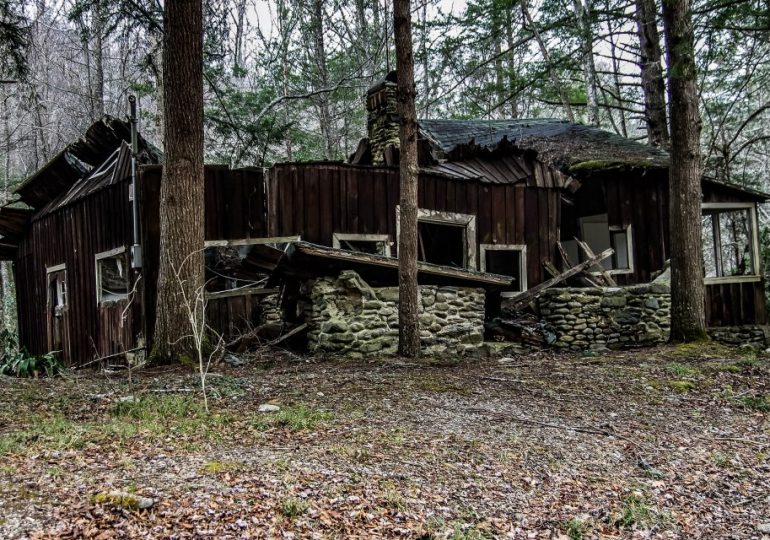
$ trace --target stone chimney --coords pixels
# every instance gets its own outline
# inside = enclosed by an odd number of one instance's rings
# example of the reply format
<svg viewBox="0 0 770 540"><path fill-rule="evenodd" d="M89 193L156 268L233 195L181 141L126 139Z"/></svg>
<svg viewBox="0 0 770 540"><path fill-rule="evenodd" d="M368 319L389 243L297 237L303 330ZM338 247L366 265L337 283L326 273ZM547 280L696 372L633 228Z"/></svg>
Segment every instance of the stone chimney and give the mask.
<svg viewBox="0 0 770 540"><path fill-rule="evenodd" d="M385 149L389 146L399 147L399 133L400 119L397 107L397 92L396 71L391 71L385 78L376 83L367 91L366 100L368 135L374 164L381 164L385 162L384 155Z"/></svg>

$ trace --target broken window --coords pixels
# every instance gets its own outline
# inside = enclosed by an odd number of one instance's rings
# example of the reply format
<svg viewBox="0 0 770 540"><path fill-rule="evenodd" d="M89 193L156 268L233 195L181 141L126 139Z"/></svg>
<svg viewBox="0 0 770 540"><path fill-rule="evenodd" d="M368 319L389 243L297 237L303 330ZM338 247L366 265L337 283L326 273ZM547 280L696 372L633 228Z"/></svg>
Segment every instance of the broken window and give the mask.
<svg viewBox="0 0 770 540"><path fill-rule="evenodd" d="M719 203L711 204L705 203L703 207L702 216L702 231L704 262L704 273L706 278L725 278L743 276L757 276L757 262L756 264L758 250L756 236L755 218L752 205L733 207Z"/></svg>
<svg viewBox="0 0 770 540"><path fill-rule="evenodd" d="M508 245L482 244L480 247L481 253L480 266L481 271L513 277L513 288L515 292L524 292L527 288L526 263L526 246L522 245Z"/></svg>
<svg viewBox="0 0 770 540"><path fill-rule="evenodd" d="M611 273L624 273L633 271L633 251L631 226L609 226L607 214L600 214L580 218L582 238L594 253L598 254L610 248L614 251L612 257L603 260L601 264ZM578 260L587 260L588 256L583 252ZM578 248L576 244L573 248L576 253Z"/></svg>
<svg viewBox="0 0 770 540"><path fill-rule="evenodd" d="M333 248L342 249L355 252L369 254L386 256L391 257L391 244L389 235L363 234L354 234L334 233L333 238Z"/></svg>
<svg viewBox="0 0 770 540"><path fill-rule="evenodd" d="M435 264L460 268L466 268L464 230L461 226L422 221L418 221L418 260Z"/></svg>
<svg viewBox="0 0 770 540"><path fill-rule="evenodd" d="M475 223L477 219L474 215L418 209L418 260L434 264L459 268L468 268L475 269L477 248ZM396 206L396 213L397 235L400 235L400 207Z"/></svg>
<svg viewBox="0 0 770 540"><path fill-rule="evenodd" d="M126 262L125 250L121 247L120 249L96 255L96 262L98 301L100 304L122 300L127 298L130 289L129 282L128 268Z"/></svg>
<svg viewBox="0 0 770 540"><path fill-rule="evenodd" d="M205 290L209 295L226 292L243 295L253 293L255 289L263 287L268 277L262 265L262 260L259 255L265 246L283 251L294 241L298 241L300 237L277 237L267 238L207 241L204 250L205 276Z"/></svg>
<svg viewBox="0 0 770 540"><path fill-rule="evenodd" d="M46 270L49 286L49 302L53 308L63 308L67 303L66 270L65 264L47 268Z"/></svg>

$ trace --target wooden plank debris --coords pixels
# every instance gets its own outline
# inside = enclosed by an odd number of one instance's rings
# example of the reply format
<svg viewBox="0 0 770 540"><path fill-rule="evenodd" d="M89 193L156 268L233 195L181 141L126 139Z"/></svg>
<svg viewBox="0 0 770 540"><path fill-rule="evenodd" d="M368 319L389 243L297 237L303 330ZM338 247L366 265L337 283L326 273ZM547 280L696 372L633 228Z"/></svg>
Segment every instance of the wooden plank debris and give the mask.
<svg viewBox="0 0 770 540"><path fill-rule="evenodd" d="M618 285L611 276L601 264L597 262L592 267L597 269L599 273L602 277L607 285L611 287L615 287ZM583 250L588 259L595 257L594 253L588 245L587 243L575 237L575 240L580 248Z"/></svg>
<svg viewBox="0 0 770 540"><path fill-rule="evenodd" d="M553 278L543 282L533 287L510 299L510 306L519 306L528 303L539 295L543 291L558 284L573 276L577 275L601 261L611 256L615 252L611 247L601 253L573 267Z"/></svg>

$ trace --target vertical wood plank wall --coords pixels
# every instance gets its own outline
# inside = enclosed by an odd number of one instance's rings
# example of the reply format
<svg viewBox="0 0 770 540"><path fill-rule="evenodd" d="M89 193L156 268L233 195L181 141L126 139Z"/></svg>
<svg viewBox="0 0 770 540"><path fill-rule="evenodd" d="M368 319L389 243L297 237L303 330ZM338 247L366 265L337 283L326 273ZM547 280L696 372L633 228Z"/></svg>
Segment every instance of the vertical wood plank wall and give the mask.
<svg viewBox="0 0 770 540"><path fill-rule="evenodd" d="M106 307L98 307L97 302L95 254L121 246L129 246L131 242L131 209L128 199L128 184L123 182L108 187L74 203L32 222L29 233L19 246L19 256L15 266L19 320L19 342L33 354L47 353L47 308L46 267L65 264L67 285L67 316L65 332L68 336L69 348L61 353L65 362L77 365L96 355L102 356L127 350L134 347L135 322L138 318L140 298L132 306L124 320L121 316L128 302L120 301Z"/></svg>
<svg viewBox="0 0 770 540"><path fill-rule="evenodd" d="M72 366L82 365L93 358L123 352L137 346L136 337L142 331L141 306L146 306L148 334L153 335L159 244L159 194L161 166L150 166L143 169L140 177L144 266L138 294L126 313L127 301L120 301L108 306L97 306L95 254L124 246L128 252L133 241L131 207L128 195L128 178L33 221L26 237L20 244L15 269L16 274L20 343L35 355L47 352L47 297L46 268L65 263L68 294L65 332L69 339L69 348L62 352L63 361ZM262 237L266 234L264 188L261 168L231 170L222 166L206 166L206 239ZM211 310L218 315L211 321L215 328L229 328L232 321L253 317L252 301L235 297L225 306Z"/></svg>
<svg viewBox="0 0 770 540"><path fill-rule="evenodd" d="M282 164L274 166L267 175L268 236L300 235L303 240L331 247L333 233L366 234L387 234L396 242L395 206L399 204L399 175L397 169L347 165L336 163L314 163L310 164ZM486 183L475 181L453 180L431 175L419 175L418 206L425 209L476 215L477 243L527 244L528 282L531 286L545 279L541 260L554 260L561 212L560 195L557 190L518 185Z"/></svg>
<svg viewBox="0 0 770 540"><path fill-rule="evenodd" d="M263 177L262 168L230 169L226 166L205 165L205 240L258 238L267 236L266 215ZM147 333L151 337L154 331L156 306L160 229L160 186L162 167L155 165L141 168L143 241L145 248L145 286L144 295L146 307ZM237 296L209 301L207 308L207 322L215 330L227 336L256 322L260 297Z"/></svg>

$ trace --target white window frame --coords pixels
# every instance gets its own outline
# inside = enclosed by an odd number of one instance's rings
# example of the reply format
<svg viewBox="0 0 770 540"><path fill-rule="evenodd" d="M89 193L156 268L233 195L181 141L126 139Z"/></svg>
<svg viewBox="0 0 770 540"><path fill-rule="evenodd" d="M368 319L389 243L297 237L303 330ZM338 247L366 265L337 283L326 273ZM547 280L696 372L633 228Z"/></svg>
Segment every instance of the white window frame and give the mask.
<svg viewBox="0 0 770 540"><path fill-rule="evenodd" d="M417 213L418 224L422 222L461 227L463 231L463 240L465 244L463 267L465 269L475 269L477 265L476 215L451 212L447 212L418 208ZM400 239L400 205L396 205L396 236ZM397 244L397 256L399 247Z"/></svg>
<svg viewBox="0 0 770 540"><path fill-rule="evenodd" d="M523 244L482 244L479 245L479 267L481 272L486 272L486 255L487 251L518 251L521 253L520 260L520 271L521 281L519 291L509 291L501 292L501 297L506 298L515 296L528 289L527 278L527 246Z"/></svg>
<svg viewBox="0 0 770 540"><path fill-rule="evenodd" d="M371 242L382 242L384 249L384 253L379 253L379 254L387 257L391 257L391 250L392 242L390 236L386 234L359 234L337 233L333 233L332 243L334 249L341 249L341 242L346 241Z"/></svg>
<svg viewBox="0 0 770 540"><path fill-rule="evenodd" d="M744 203L719 202L715 203L701 203L702 210L719 210L723 211L740 210L748 209L750 217L753 266L754 274L738 276L704 277L704 284L727 283L758 282L762 280L762 274L759 241L759 234L756 204L750 202Z"/></svg>
<svg viewBox="0 0 770 540"><path fill-rule="evenodd" d="M608 229L610 240L610 244L612 247L612 233L621 232L625 231L626 235L628 264L628 268L620 269L607 269L605 272L612 275L633 274L635 266L634 255L633 230L631 224L625 226L611 225L608 224ZM584 219L592 216L583 216L579 218L581 239L585 242L585 236L583 227L584 223ZM593 275L601 275L601 272L591 270L589 273ZM581 257L584 255L578 245L578 253ZM601 261L597 264L601 265Z"/></svg>
<svg viewBox="0 0 770 540"><path fill-rule="evenodd" d="M244 238L240 239L212 240L208 240L204 242L204 248L215 247L228 247L256 245L289 243L302 240L300 236L283 236L281 237Z"/></svg>
<svg viewBox="0 0 770 540"><path fill-rule="evenodd" d="M107 303L120 301L128 298L129 294L128 292L118 298L106 301L102 301L101 273L100 271L99 264L101 260L109 258L126 253L126 246L122 246L111 250L98 253L95 256L96 295L97 306L101 307ZM130 291L131 285L130 276L128 275L129 265L126 260L124 261L127 284Z"/></svg>

